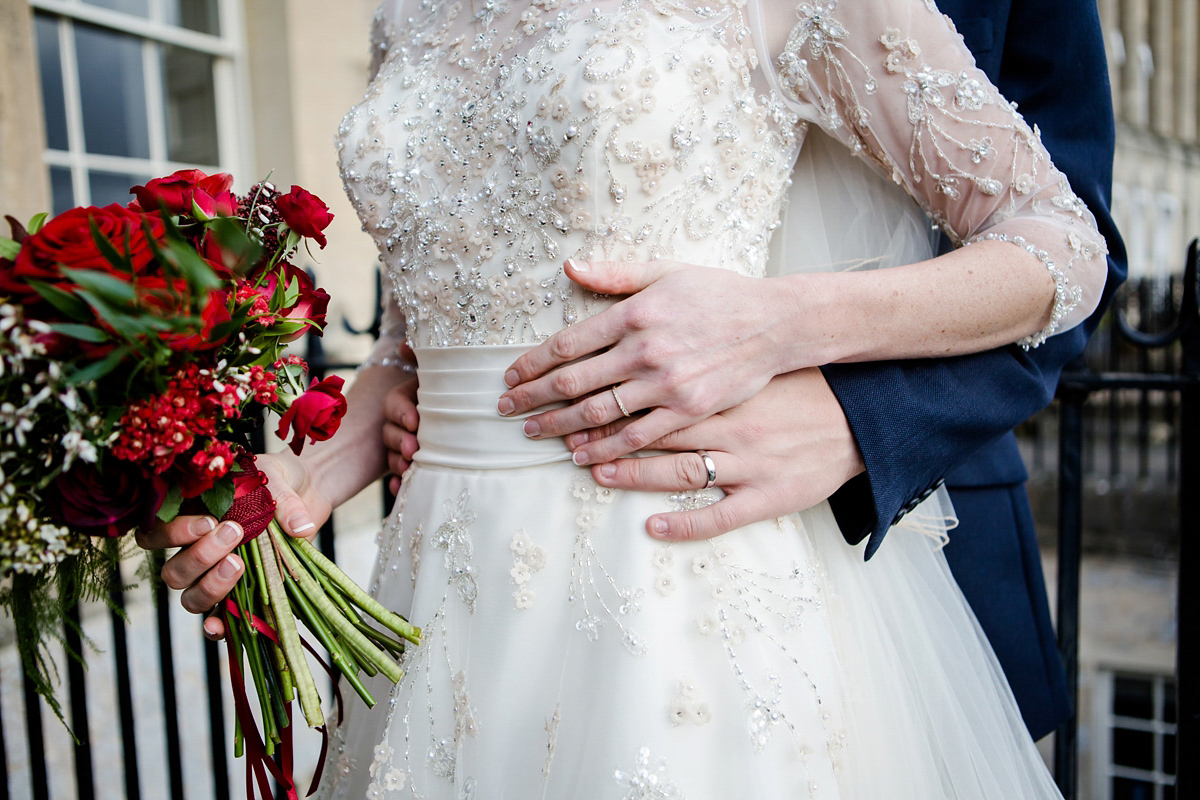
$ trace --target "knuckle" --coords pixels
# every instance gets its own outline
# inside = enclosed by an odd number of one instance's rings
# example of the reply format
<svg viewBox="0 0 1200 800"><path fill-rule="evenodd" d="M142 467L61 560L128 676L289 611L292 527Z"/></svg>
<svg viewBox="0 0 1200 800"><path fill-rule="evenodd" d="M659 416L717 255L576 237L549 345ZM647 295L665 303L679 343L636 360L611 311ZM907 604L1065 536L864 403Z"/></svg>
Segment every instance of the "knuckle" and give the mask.
<svg viewBox="0 0 1200 800"><path fill-rule="evenodd" d="M575 333L569 330L563 330L556 334L550 339L549 346L550 353L554 358L562 360L571 360L575 358L576 343L577 339Z"/></svg>
<svg viewBox="0 0 1200 800"><path fill-rule="evenodd" d="M681 487L690 488L707 483L702 479L701 472L703 468L698 462L698 456L687 454L675 460L676 479Z"/></svg>
<svg viewBox="0 0 1200 800"><path fill-rule="evenodd" d="M604 425L608 420L609 415L603 401L595 398L584 402L581 412L584 421L593 427Z"/></svg>
<svg viewBox="0 0 1200 800"><path fill-rule="evenodd" d="M631 303L626 311L625 322L627 327L636 331L643 331L655 326L659 320L659 314L655 303L642 298L642 302Z"/></svg>
<svg viewBox="0 0 1200 800"><path fill-rule="evenodd" d="M641 449L648 443L649 437L642 427L637 425L631 425L624 429L623 436L624 440L628 446L635 450Z"/></svg>
<svg viewBox="0 0 1200 800"><path fill-rule="evenodd" d="M551 385L554 390L564 396L569 397L576 397L580 392L578 378L574 372L570 370L561 370L552 377Z"/></svg>
<svg viewBox="0 0 1200 800"><path fill-rule="evenodd" d="M720 532L727 532L737 527L737 522L735 512L730 509L728 504L719 502L710 507L713 519Z"/></svg>

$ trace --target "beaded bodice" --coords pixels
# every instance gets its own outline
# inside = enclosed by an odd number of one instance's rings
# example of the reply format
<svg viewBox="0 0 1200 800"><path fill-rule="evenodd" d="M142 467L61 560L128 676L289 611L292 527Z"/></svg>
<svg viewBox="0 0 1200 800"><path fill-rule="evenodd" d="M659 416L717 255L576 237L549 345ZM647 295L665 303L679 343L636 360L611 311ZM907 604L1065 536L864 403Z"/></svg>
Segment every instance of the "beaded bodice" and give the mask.
<svg viewBox="0 0 1200 800"><path fill-rule="evenodd" d="M808 119L845 141L851 150L885 166L957 240L986 237L989 225L1011 218L1045 187L1071 196L1031 131L988 85L973 75L919 67L917 43L884 26L869 38L879 53L851 49L846 27L835 18L836 4L769 3L755 18L745 0L706 5L680 0L531 0L392 0L376 16L377 71L362 102L347 114L338 136L343 178L365 229L375 238L395 293L391 313L402 313L413 346L534 343L611 302L574 286L561 271L563 260L671 259L761 275ZM1060 311L1078 304L1078 288L1069 286L1061 268L1084 248L1055 259L1040 251L1060 282ZM902 111L877 138L870 131L875 97ZM979 110L1002 113L1000 121L968 121L966 132L951 129ZM997 201L966 214L972 196ZM880 85L895 77L894 98ZM1088 257L1104 248L1090 239ZM778 16L788 21L779 36Z"/></svg>

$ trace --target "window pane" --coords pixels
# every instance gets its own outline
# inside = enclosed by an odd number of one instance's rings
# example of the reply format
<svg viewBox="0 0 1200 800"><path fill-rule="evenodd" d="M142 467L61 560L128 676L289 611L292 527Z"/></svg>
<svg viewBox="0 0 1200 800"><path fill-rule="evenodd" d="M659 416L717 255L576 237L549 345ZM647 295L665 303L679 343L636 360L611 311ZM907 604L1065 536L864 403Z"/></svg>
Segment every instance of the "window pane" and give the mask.
<svg viewBox="0 0 1200 800"><path fill-rule="evenodd" d="M1112 800L1154 800L1154 785L1145 781L1132 780L1123 778L1114 778L1112 786Z"/></svg>
<svg viewBox="0 0 1200 800"><path fill-rule="evenodd" d="M1152 771L1155 767L1154 758L1154 734L1147 731L1138 731L1120 728L1114 728L1112 732L1112 763L1119 765Z"/></svg>
<svg viewBox="0 0 1200 800"><path fill-rule="evenodd" d="M92 205L103 206L113 203L124 205L132 199L130 188L135 185L143 185L149 180L149 176L123 173L117 173L98 171L89 171L89 181Z"/></svg>
<svg viewBox="0 0 1200 800"><path fill-rule="evenodd" d="M141 39L85 25L76 24L75 31L86 150L91 153L146 158L150 156Z"/></svg>
<svg viewBox="0 0 1200 800"><path fill-rule="evenodd" d="M83 0L86 4L143 17L149 17L149 5L148 0Z"/></svg>
<svg viewBox="0 0 1200 800"><path fill-rule="evenodd" d="M58 32L58 18L43 14L36 14L35 24L45 124L48 147L59 150L68 150L68 137Z"/></svg>
<svg viewBox="0 0 1200 800"><path fill-rule="evenodd" d="M1177 742L1175 734L1168 734L1163 736L1163 765L1162 770L1165 774L1172 775L1176 775L1176 754Z"/></svg>
<svg viewBox="0 0 1200 800"><path fill-rule="evenodd" d="M173 46L164 46L161 51L168 154L169 160L206 165L216 165L219 160L213 68L213 58L208 55Z"/></svg>
<svg viewBox="0 0 1200 800"><path fill-rule="evenodd" d="M1113 708L1114 715L1150 719L1154 719L1153 696L1153 683L1149 680L1130 678L1116 677L1114 681Z"/></svg>
<svg viewBox="0 0 1200 800"><path fill-rule="evenodd" d="M52 213L57 215L75 206L71 173L69 169L62 167L50 167L50 180L52 195Z"/></svg>
<svg viewBox="0 0 1200 800"><path fill-rule="evenodd" d="M218 0L164 0L165 21L169 24L175 25L199 32L215 35L220 35Z"/></svg>
<svg viewBox="0 0 1200 800"><path fill-rule="evenodd" d="M1166 722L1172 723L1176 722L1176 689L1174 681L1164 681L1162 720Z"/></svg>

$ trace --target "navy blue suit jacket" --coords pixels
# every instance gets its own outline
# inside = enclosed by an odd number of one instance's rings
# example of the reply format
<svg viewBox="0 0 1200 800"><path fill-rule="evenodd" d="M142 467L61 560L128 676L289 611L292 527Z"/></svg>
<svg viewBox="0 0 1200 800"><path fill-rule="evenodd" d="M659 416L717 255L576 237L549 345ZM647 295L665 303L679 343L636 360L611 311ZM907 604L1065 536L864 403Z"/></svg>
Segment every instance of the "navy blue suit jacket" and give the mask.
<svg viewBox="0 0 1200 800"><path fill-rule="evenodd" d="M946 550L953 572L993 644L1035 739L1048 732L1071 713L1046 598L1036 541L1023 485L1027 476L1011 429L1049 404L1064 365L1079 356L1125 273L1125 251L1109 212L1115 132L1103 39L1095 0L938 0L938 7L952 18L979 66L1032 125L1037 125L1051 157L1095 216L1110 249L1108 281L1100 308L1083 324L1026 353L1015 345L965 357L825 366L822 371L844 409L863 456L867 471L846 484L830 500L846 539L854 545L868 537L867 558L880 546L889 527L945 480L961 520Z"/></svg>

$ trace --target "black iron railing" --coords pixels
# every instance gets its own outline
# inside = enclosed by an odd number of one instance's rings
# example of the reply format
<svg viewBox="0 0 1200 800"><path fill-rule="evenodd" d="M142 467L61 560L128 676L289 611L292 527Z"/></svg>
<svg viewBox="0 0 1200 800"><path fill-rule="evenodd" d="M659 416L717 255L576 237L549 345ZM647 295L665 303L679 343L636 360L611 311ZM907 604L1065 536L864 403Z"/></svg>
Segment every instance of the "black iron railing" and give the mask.
<svg viewBox="0 0 1200 800"><path fill-rule="evenodd" d="M1178 619L1178 770L1175 797L1200 796L1200 773L1186 755L1200 751L1200 588L1200 545L1189 541L1198 530L1200 504L1200 317L1197 313L1197 245L1192 244L1182 285L1170 289L1183 297L1166 333L1151 337L1134 330L1117 311L1088 358L1102 370L1064 373L1058 396L1059 551L1058 629L1072 693L1078 693L1079 588L1084 474L1089 451L1103 443L1085 435L1088 399L1105 391L1115 398L1111 419L1129 411L1129 400L1120 391L1140 392L1137 409L1149 408L1149 392L1161 392L1167 403L1177 403L1179 425L1169 441L1178 454L1179 531L1180 537ZM81 648L87 660L111 659L115 678L116 720L106 721L113 737L119 736L124 797L181 800L230 800L240 771L229 759L226 702L218 644L203 642L205 719L181 718L172 611L177 595L160 584L152 591L156 605L153 624L130 627L117 613L110 613L112 644L103 654L89 651L73 630L66 633L67 645ZM52 800L41 700L27 680L23 684L23 703L0 704L0 800L15 796ZM147 759L140 756L138 724L130 650L158 649L156 679L163 709L162 728L150 734L160 741L166 762L155 785L149 784ZM94 742L90 739L89 700L83 667L69 663L65 670L69 719L81 741L72 748L73 777L70 795L85 800L96 797ZM1056 735L1055 771L1066 800L1077 798L1077 722L1071 719ZM211 792L201 797L186 784L185 758L196 758L196 751L183 752L183 733L199 726L207 727L206 763L211 773ZM327 360L319 339L308 339L306 355L315 377L356 365ZM27 754L22 785L11 784L12 738L5 736L6 720L10 730L21 730ZM125 608L128 597L119 575L114 574L110 592L114 607ZM321 549L333 556L334 526L331 518L320 531ZM199 619L192 625L179 636L202 639ZM378 317L367 331L348 330L353 333L379 333ZM155 571L162 565L161 553L150 560ZM385 514L392 500L384 491ZM1146 313L1132 315L1144 324ZM1096 363L1096 352L1109 353Z"/></svg>

